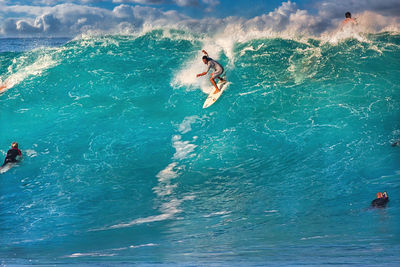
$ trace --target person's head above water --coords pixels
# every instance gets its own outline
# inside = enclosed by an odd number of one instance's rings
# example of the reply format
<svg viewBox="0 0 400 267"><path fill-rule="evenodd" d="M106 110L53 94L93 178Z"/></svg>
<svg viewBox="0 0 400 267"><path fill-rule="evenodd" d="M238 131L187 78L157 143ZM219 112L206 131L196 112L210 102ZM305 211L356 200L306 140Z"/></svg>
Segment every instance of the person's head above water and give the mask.
<svg viewBox="0 0 400 267"><path fill-rule="evenodd" d="M17 148L18 150L18 143L17 142L13 142L11 145L12 148Z"/></svg>
<svg viewBox="0 0 400 267"><path fill-rule="evenodd" d="M351 13L350 12L346 12L345 14L345 18L351 18Z"/></svg>
<svg viewBox="0 0 400 267"><path fill-rule="evenodd" d="M376 194L376 198L380 199L378 198L383 198L383 194L380 192L379 192Z"/></svg>
<svg viewBox="0 0 400 267"><path fill-rule="evenodd" d="M205 65L206 63L207 65L209 58L207 56L203 56L202 59Z"/></svg>

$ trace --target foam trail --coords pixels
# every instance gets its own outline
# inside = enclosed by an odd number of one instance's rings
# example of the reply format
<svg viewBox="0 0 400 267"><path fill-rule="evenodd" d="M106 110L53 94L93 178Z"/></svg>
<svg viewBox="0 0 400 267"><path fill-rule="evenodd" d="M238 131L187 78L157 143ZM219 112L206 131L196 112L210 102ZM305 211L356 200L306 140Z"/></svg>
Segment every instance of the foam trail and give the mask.
<svg viewBox="0 0 400 267"><path fill-rule="evenodd" d="M114 253L109 254L105 253L74 253L72 254L64 257L66 258L70 258L87 257L111 257L117 255Z"/></svg>
<svg viewBox="0 0 400 267"><path fill-rule="evenodd" d="M58 62L53 59L52 55L48 54L42 54L31 64L25 66L25 61L29 60L26 56L22 56L13 60L13 64L8 68L8 72L7 77L4 81L3 85L0 88L0 93L3 93L30 77L40 75L44 71L50 68L55 66Z"/></svg>
<svg viewBox="0 0 400 267"><path fill-rule="evenodd" d="M200 118L196 115L193 116L190 116L185 118L184 120L178 127L179 132L182 132L180 133L184 134L191 131L192 130L191 125L193 123Z"/></svg>
<svg viewBox="0 0 400 267"><path fill-rule="evenodd" d="M158 185L153 188L154 193L156 194L158 198L164 201L159 209L161 214L133 220L129 222L116 224L108 227L89 230L92 231L96 231L114 229L130 227L136 225L146 223L157 222L171 219L178 213L182 211L179 207L183 201L194 199L194 196L190 195L179 199L175 197L170 197L173 195L173 191L177 186L177 184L172 184L171 181L179 177L179 172L181 169L178 162L180 160L186 159L194 156L193 151L197 146L187 141L182 141L180 135L174 135L172 138L172 145L176 150L172 158L174 161L158 173L156 176L158 180ZM196 122L199 116L188 116L179 124L178 129L181 133L188 133L191 129L191 124ZM192 139L196 140L197 136Z"/></svg>
<svg viewBox="0 0 400 267"><path fill-rule="evenodd" d="M175 159L183 159L194 156L195 155L191 154L197 146L197 145L192 144L188 141L183 141L181 140L181 136L177 135L176 134L173 138L173 146L176 150L176 152L173 157ZM196 138L197 137L193 138L196 139Z"/></svg>
<svg viewBox="0 0 400 267"><path fill-rule="evenodd" d="M25 150L24 151L24 152L27 156L32 158L37 156L38 154L35 150L31 149L27 149Z"/></svg>
<svg viewBox="0 0 400 267"><path fill-rule="evenodd" d="M79 253L75 253L68 255L62 257L65 258L69 258L88 257L111 257L116 255L118 254L112 253L107 252L109 251L113 251L111 252L120 251L131 249L136 249L146 247L151 247L158 246L158 245L153 243L149 243L147 244L135 245L131 245L128 247L117 248L111 249L107 249L106 251L102 252L95 252Z"/></svg>

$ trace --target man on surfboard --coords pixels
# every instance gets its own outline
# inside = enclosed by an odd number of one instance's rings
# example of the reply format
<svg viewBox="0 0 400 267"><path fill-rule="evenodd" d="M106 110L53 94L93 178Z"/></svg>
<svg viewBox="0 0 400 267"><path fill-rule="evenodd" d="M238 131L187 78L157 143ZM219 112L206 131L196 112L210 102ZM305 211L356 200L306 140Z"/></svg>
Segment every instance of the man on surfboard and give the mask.
<svg viewBox="0 0 400 267"><path fill-rule="evenodd" d="M13 163L18 161L18 159L17 158L22 156L22 154L20 150L18 148L18 144L17 142L13 142L11 145L11 149L8 150L6 157L2 166L0 167L2 167L9 163Z"/></svg>
<svg viewBox="0 0 400 267"><path fill-rule="evenodd" d="M214 71L211 74L210 80L213 85L216 89L214 93L215 94L219 92L220 90L217 85L214 79L217 78L222 82L224 83L227 81L219 76L224 72L224 68L216 61L211 58L209 58L207 52L204 50L201 51L205 54L202 58L202 60L207 66L207 70L204 72L199 74L198 73L196 77L198 77L206 75L210 69L211 67Z"/></svg>

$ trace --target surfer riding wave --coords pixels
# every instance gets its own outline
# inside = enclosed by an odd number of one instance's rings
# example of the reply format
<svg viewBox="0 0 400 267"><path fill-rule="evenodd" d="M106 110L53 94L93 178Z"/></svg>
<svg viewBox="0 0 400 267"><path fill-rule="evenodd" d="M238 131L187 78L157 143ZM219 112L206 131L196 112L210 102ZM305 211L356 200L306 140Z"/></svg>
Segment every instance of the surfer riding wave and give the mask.
<svg viewBox="0 0 400 267"><path fill-rule="evenodd" d="M209 57L208 58L208 53L204 50L201 51L205 54L202 58L202 60L207 66L207 70L204 72L199 74L198 73L196 77L198 77L206 75L211 68L215 71L211 73L211 75L210 80L213 85L215 88L214 94L218 93L220 90L217 85L215 81L215 78L218 78L221 82L225 83L226 81L225 79L221 78L222 73L223 75L224 69L217 61L216 61Z"/></svg>

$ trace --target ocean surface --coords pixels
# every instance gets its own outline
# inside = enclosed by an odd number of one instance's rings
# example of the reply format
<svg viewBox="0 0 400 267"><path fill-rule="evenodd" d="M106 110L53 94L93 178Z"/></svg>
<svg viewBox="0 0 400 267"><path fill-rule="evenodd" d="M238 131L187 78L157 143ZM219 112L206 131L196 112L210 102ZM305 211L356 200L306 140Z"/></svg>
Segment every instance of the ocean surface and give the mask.
<svg viewBox="0 0 400 267"><path fill-rule="evenodd" d="M400 148L391 146L400 136L400 35L396 33L362 34L321 38L254 37L238 41L221 40L171 29L156 29L136 35L83 36L72 39L0 39L0 78L10 88L0 95L0 155L3 159L12 141L18 141L24 159L12 168L0 171L0 264L11 265L40 264L112 264L207 266L319 265L394 266L400 264ZM203 49L225 66L226 77L231 83L218 101L208 109L201 108L211 87L207 77L195 78L206 69L201 59ZM386 209L369 209L370 204L378 191L387 191L390 201Z"/></svg>

